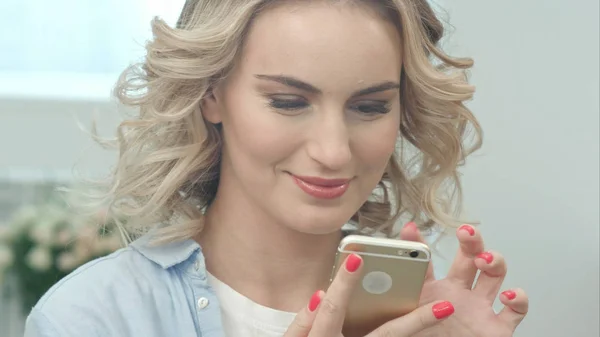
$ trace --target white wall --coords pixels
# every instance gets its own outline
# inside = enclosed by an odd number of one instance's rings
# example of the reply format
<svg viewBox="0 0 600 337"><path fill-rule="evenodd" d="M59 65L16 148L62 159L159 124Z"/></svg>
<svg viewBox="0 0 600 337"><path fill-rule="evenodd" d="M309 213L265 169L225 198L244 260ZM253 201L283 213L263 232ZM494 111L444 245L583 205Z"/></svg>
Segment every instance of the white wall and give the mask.
<svg viewBox="0 0 600 337"><path fill-rule="evenodd" d="M95 175L106 173L108 168L114 161L114 153L99 149L89 136L81 131L77 123L83 123L82 127L89 129L94 115L104 136L113 137L118 118L115 108L116 104L102 100L90 101L76 100L72 101L48 98L34 99L20 98L0 98L0 179L20 180L69 179L72 175L72 170L77 161L78 167Z"/></svg>
<svg viewBox="0 0 600 337"><path fill-rule="evenodd" d="M507 257L509 273L505 283L507 287L518 286L526 289L531 299L531 311L516 336L579 337L599 336L599 30L599 5L597 0L505 0L501 1L453 0L445 1L451 24L456 28L448 44L455 53L473 56L476 62L471 81L479 88L475 99L470 105L480 119L485 133L484 148L468 162L465 172L466 205L470 214L480 219L488 247L500 251Z"/></svg>
<svg viewBox="0 0 600 337"><path fill-rule="evenodd" d="M444 2L455 30L447 46L454 52L474 57L476 61L472 79L478 90L475 100L470 105L479 118L485 131L484 149L469 160L465 171L465 195L469 214L481 220L488 247L502 252L508 260L509 272L505 286L526 288L531 298L531 312L515 336L580 337L598 336L599 296L598 290L599 166L598 2L594 0L561 1L507 0L502 1L453 0ZM109 130L116 120L109 103L44 99L39 101L0 99L0 178L29 179L45 171L67 178L76 159L85 159L84 167L95 173L103 172L113 161L111 154L93 148L89 138L76 129L72 113L77 113L84 123L89 123L91 110L99 108L103 130ZM438 266L442 273L448 266L442 263Z"/></svg>

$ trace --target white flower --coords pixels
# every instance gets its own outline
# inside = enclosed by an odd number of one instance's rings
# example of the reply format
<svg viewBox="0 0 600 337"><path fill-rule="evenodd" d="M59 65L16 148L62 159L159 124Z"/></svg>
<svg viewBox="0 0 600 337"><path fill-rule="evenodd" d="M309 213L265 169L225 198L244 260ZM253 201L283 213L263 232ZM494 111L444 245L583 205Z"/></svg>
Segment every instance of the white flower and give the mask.
<svg viewBox="0 0 600 337"><path fill-rule="evenodd" d="M12 237L12 234L10 229L8 225L4 224L0 224L0 242L5 242L9 241Z"/></svg>
<svg viewBox="0 0 600 337"><path fill-rule="evenodd" d="M79 233L78 234L78 239L85 242L90 244L98 239L98 230L97 225L91 224L93 225L87 225L78 227L77 229Z"/></svg>
<svg viewBox="0 0 600 337"><path fill-rule="evenodd" d="M0 245L0 271L4 270L5 269L12 264L14 259L14 255L12 251L8 246L4 245Z"/></svg>
<svg viewBox="0 0 600 337"><path fill-rule="evenodd" d="M70 230L65 228L65 229L60 230L56 235L54 239L54 244L59 247L64 247L68 245L73 239L73 238L72 234Z"/></svg>
<svg viewBox="0 0 600 337"><path fill-rule="evenodd" d="M77 267L80 262L81 261L78 261L77 257L71 253L62 253L57 259L57 266L61 271L65 272L69 272L73 270Z"/></svg>
<svg viewBox="0 0 600 337"><path fill-rule="evenodd" d="M48 270L51 266L52 262L52 258L49 250L44 247L38 246L29 252L29 253L26 257L26 261L29 266L33 269L39 271L44 271Z"/></svg>
<svg viewBox="0 0 600 337"><path fill-rule="evenodd" d="M77 260L78 261L85 261L91 257L92 253L93 246L93 242L91 241L87 241L79 240L74 244L72 252Z"/></svg>
<svg viewBox="0 0 600 337"><path fill-rule="evenodd" d="M36 243L42 245L47 246L51 244L53 240L53 228L47 224L41 223L37 224L31 228L29 234L32 240Z"/></svg>

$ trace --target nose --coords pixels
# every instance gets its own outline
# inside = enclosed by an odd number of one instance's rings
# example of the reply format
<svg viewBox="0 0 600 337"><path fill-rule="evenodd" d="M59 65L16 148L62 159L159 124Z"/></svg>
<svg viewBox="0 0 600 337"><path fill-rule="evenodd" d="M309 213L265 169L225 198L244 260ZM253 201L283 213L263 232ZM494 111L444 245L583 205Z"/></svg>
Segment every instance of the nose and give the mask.
<svg viewBox="0 0 600 337"><path fill-rule="evenodd" d="M344 168L350 163L352 156L351 151L349 131L343 117L339 116L319 119L311 129L311 136L307 146L307 150L309 157L317 162L329 170L340 170Z"/></svg>

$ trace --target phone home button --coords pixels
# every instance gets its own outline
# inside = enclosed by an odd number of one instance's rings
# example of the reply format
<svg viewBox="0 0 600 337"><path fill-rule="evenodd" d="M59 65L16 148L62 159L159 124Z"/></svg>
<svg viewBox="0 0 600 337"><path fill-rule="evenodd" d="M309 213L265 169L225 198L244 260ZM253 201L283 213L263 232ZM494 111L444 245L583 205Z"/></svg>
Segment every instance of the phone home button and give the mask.
<svg viewBox="0 0 600 337"><path fill-rule="evenodd" d="M390 275L384 272L378 271L374 271L369 273L363 278L362 283L363 288L368 292L372 294L383 294L390 290L392 286L392 279Z"/></svg>

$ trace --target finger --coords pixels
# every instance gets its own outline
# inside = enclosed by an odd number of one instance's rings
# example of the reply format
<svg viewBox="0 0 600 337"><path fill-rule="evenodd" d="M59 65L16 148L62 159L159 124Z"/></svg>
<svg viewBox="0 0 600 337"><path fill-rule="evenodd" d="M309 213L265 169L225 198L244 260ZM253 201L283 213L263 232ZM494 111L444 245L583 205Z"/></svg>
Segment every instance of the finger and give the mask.
<svg viewBox="0 0 600 337"><path fill-rule="evenodd" d="M524 290L520 289L515 289L502 292L500 296L500 300L505 306L498 315L499 318L510 326L514 331L525 317L528 311L529 303L528 297Z"/></svg>
<svg viewBox="0 0 600 337"><path fill-rule="evenodd" d="M350 253L337 273L321 302L311 332L310 336L337 336L341 332L345 316L345 312L353 290L360 277L363 261L359 255Z"/></svg>
<svg viewBox="0 0 600 337"><path fill-rule="evenodd" d="M313 323L317 313L317 309L325 293L322 291L316 291L312 296L307 306L304 307L296 316L288 328L288 329L284 335L284 337L304 337L308 336L313 325Z"/></svg>
<svg viewBox="0 0 600 337"><path fill-rule="evenodd" d="M408 222L402 229L400 233L400 237L402 240L413 241L422 243L427 244L421 234L417 226L414 222ZM435 280L433 269L433 265L430 261L427 271L425 281L431 281Z"/></svg>
<svg viewBox="0 0 600 337"><path fill-rule="evenodd" d="M507 272L507 266L504 257L500 254L496 252L485 252L478 255L475 259L475 265L481 271L474 287L473 291L479 295L488 299L489 303L493 303L504 280Z"/></svg>
<svg viewBox="0 0 600 337"><path fill-rule="evenodd" d="M456 235L460 243L460 247L447 275L447 278L460 282L464 288L471 289L477 272L477 267L473 261L474 257L483 252L484 248L484 244L480 232L470 225L463 225L457 230Z"/></svg>
<svg viewBox="0 0 600 337"><path fill-rule="evenodd" d="M383 325L368 335L366 337L408 337L413 336L422 331L443 321L454 313L454 306L449 302L443 301L422 306L406 315L391 321Z"/></svg>

